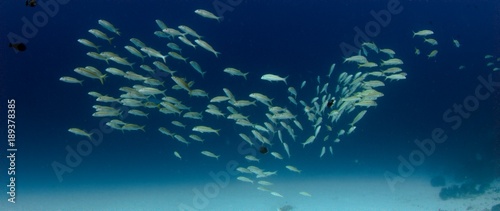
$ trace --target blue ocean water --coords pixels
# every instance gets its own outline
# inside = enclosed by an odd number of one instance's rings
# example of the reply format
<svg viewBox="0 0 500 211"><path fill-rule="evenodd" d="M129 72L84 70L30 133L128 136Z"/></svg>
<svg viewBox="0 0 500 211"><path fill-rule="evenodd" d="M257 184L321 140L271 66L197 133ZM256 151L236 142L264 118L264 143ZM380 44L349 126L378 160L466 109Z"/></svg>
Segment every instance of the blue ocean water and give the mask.
<svg viewBox="0 0 500 211"><path fill-rule="evenodd" d="M497 85L465 115L453 111L454 107L477 97L476 87L483 85L482 80L500 80L493 68L499 67L500 46L499 1L292 1L194 1L188 0L166 1L53 1L42 1L34 8L26 7L22 1L0 2L1 35L0 54L0 112L7 114L8 99L15 99L16 167L16 190L21 204L23 192L85 190L95 187L107 188L202 183L210 180L209 172L224 170L230 160L243 166L254 165L270 170L278 170L278 179L295 178L284 166L291 165L300 167L303 180L340 175L371 175L385 181L389 172L399 176L400 156L409 161L413 152L422 151L415 142L430 138L437 127L443 129L446 141L435 144L435 150L423 157L422 163L414 166L415 174L427 175L429 179L442 175L459 184L471 178L487 183L499 176L498 106L500 99ZM185 62L167 58L167 64L181 76L195 82L193 86L209 93L209 98L190 97L182 90L172 90L173 82L170 77L160 76L165 83L166 93L179 99L194 111L204 112L210 98L224 95L223 88L229 88L237 99L251 100L248 95L254 92L264 93L274 99L272 104L288 108L304 126L304 132L291 123L298 138L293 142L285 128L281 131L292 151L289 159L276 134L268 135L273 144L267 148L271 151L279 151L285 158L285 162L277 160L269 154L259 154L256 149L244 144L238 133L252 135L249 128L235 125L234 121L204 113L203 121L185 119L175 115L165 115L153 109L142 109L150 113L148 118L126 115L124 121L146 126L144 131L113 131L104 126L103 118L92 117L95 99L87 94L90 90L117 97L121 94L119 87L138 84L111 74L104 83L79 75L72 70L77 67L93 66L101 70L113 66L129 72L130 67L91 58L84 54L94 49L79 44L76 39L88 39L100 46L102 51L113 51L135 63L133 72L147 75L139 66L143 61L127 52L122 46L133 44L128 40L133 37L166 54L169 39L156 37L153 32L159 30L155 19L160 19L170 27L186 25L194 29L221 54L218 58L198 46L196 50L175 40L182 48L182 55L198 62L207 73L203 78ZM320 87L328 82L330 93L334 92L338 77L343 71L352 74L369 71L342 61L349 56L341 50L342 43L353 46L357 27L363 31L374 22L380 30L367 41L376 43L379 48L391 48L404 63L401 67L408 74L405 80L395 81L383 80L386 86L375 88L384 94L357 124L356 130L338 143L333 142L339 129L345 129L359 110L332 124L325 113L320 134L313 144L303 147L302 143L315 132L301 105L295 106L288 101L288 87L293 86L298 92L298 98L308 103L316 96L317 77L320 76ZM192 126L207 125L221 130L220 134L198 134L206 140L203 144L191 140L188 146L160 133L157 128L164 127L188 139ZM268 120L265 115L267 108L259 103L238 110L245 115L249 115L252 122L260 124ZM68 132L69 127L98 131L95 137L100 143L89 145L86 138ZM433 47L411 33L425 29L432 30L439 45ZM384 27L373 15L389 9L392 4L399 4L400 12L391 15ZM230 76L222 71L225 67L234 67L249 73L247 80ZM225 18L219 22L194 14L195 9L205 9ZM268 72L288 78L287 83L262 81L260 77ZM101 30L114 38L111 45L106 41L95 37L87 31L92 28ZM108 20L121 31L120 37L98 25L99 19ZM28 49L23 52L16 52L7 46L9 42L24 42ZM1 162L2 182L8 184L8 160L4 157ZM84 81L82 86L59 81L60 76L72 76ZM79 147L89 154L68 162L68 155ZM7 137L7 116L2 114L0 136ZM218 161L200 154L205 149L221 156ZM260 159L260 163L249 163L243 157L251 153ZM368 50L375 63L388 58ZM184 122L189 127L179 128L170 124L174 119ZM34 32L25 29L26 22L39 23ZM7 139L3 138L1 156L7 156ZM325 76L333 62L337 65L330 79ZM435 58L427 58L427 54L436 48L439 52ZM150 65L159 59L146 57L144 63ZM326 146L325 157L319 158L321 146ZM226 115L228 103L223 103L219 107ZM182 161L173 156L174 150L182 154ZM453 43L453 38L462 43L458 49ZM415 48L420 48L421 55L414 55ZM492 60L484 59L485 55L493 55ZM333 157L329 151L328 146L333 146ZM333 132L327 131L327 125L332 126ZM48 11L42 6L51 3ZM9 198L4 194L2 204ZM307 85L300 89L303 80ZM330 140L322 141L327 134Z"/></svg>

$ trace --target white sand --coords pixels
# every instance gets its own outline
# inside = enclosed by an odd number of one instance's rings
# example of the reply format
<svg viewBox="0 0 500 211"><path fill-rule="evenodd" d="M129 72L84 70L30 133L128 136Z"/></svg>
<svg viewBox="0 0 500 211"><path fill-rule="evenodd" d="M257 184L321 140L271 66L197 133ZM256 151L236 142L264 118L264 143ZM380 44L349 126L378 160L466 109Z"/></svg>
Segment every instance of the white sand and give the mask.
<svg viewBox="0 0 500 211"><path fill-rule="evenodd" d="M462 199L441 200L438 195L440 188L434 188L429 185L429 179L411 178L397 187L394 192L390 190L383 177L335 177L331 178L323 178L277 181L269 180L275 184L267 187L279 193L285 198L274 196L267 192L257 190L258 185L242 182L232 178L227 186L217 191L209 190L207 201L197 201L198 205L193 203L194 194L193 189L204 191L203 187L215 187L206 184L215 184L208 177L206 183L192 184L124 187L91 187L83 189L64 190L48 190L32 192L19 192L17 203L13 205L7 205L5 200L1 203L2 209L6 207L10 210L179 210L179 207L207 210L245 210L274 211L285 205L291 205L294 210L431 210L482 210L500 202L493 199L498 196L490 191L486 194L474 198ZM301 191L306 191L314 196L308 197L298 194ZM493 187L500 188L500 182L496 182Z"/></svg>

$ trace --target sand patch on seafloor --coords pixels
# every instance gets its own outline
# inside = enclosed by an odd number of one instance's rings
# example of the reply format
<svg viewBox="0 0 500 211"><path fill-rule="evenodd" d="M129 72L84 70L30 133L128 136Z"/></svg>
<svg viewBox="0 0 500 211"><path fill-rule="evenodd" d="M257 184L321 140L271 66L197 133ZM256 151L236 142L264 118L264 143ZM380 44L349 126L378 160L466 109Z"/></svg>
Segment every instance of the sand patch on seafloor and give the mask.
<svg viewBox="0 0 500 211"><path fill-rule="evenodd" d="M232 179L228 185L221 189L204 203L193 204L194 195L193 189L203 190L204 186L211 182L192 184L135 186L131 187L118 186L72 189L56 191L50 190L20 193L17 203L13 205L2 202L2 207L7 207L7 210L179 210L179 207L196 210L277 210L282 207L291 210L448 210L482 210L489 209L494 205L500 203L500 197L492 190L500 188L500 182L496 181L487 193L479 196L461 199L452 199L443 201L439 197L440 188L431 187L428 179L411 178L401 184L392 192L383 177L333 177L311 180L290 180L272 181L274 185L266 187L281 194L283 198L272 195L268 192L257 190L258 185L242 182ZM312 197L300 195L301 190L310 193Z"/></svg>

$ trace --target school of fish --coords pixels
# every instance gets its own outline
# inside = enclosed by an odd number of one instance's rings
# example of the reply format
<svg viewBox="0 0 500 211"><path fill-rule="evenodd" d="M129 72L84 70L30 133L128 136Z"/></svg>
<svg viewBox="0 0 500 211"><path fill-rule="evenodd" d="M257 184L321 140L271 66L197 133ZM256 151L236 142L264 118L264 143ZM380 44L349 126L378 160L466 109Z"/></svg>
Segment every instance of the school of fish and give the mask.
<svg viewBox="0 0 500 211"><path fill-rule="evenodd" d="M280 75L275 73L257 74L247 70L231 67L219 70L205 70L202 63L189 59L193 56L183 53L183 48L191 48L198 54L216 59L225 54L215 50L218 46L210 44L210 38L188 26L170 27L161 20L154 20L159 28L152 33L164 42L164 47L149 46L138 38L129 38L130 44L114 48L108 45L119 39L126 39L124 34L110 22L105 20L97 20L102 29L93 28L87 31L97 39L91 41L91 36L77 40L90 50L87 55L96 60L93 66L75 67L73 76L63 76L59 79L64 82L83 85L90 83L94 86L107 86L107 80L112 77L114 82L122 81L124 86L112 88L122 93L114 96L89 90L88 94L95 98L93 117L111 119L105 124L121 133L129 131L163 134L167 140L172 142L171 157L181 160L187 156L200 155L196 159L211 159L222 164L232 159L216 148L207 146L215 143L204 140L218 139L234 132L230 129L218 127L218 122L225 121L233 123L237 129L238 136L228 138L255 147L265 146L270 149L267 155L247 154L241 155L241 165L236 169L240 174L235 179L276 197L288 196L272 188L274 183L278 181L277 175L298 174L302 172L300 165L289 161L289 157L300 156L304 152L316 152L319 159L335 154L337 144L357 131L357 126L364 117L369 115L369 111L378 105L377 100L385 95L378 88L407 78L404 63L394 50L387 48L380 48L373 42L362 43L359 53L332 64L330 69L319 75L313 81L309 80L295 85L288 79L299 77L294 75ZM280 96L257 92L242 94L237 90L226 87L216 93L209 93L202 88L209 88L210 81L203 80L210 71L222 71L234 80L254 80L260 78L260 83L265 83L274 90L283 90ZM430 30L421 30L413 34L414 38L421 37L424 43L434 47L439 43L431 37L434 33ZM169 116L163 125L147 125L147 119L159 115ZM220 17L200 8L193 13L205 18L220 21ZM68 131L77 135L92 138L92 134L83 129L72 127ZM191 144L203 145L207 148L197 153L187 153ZM276 159L283 163L282 168L266 165L265 159ZM144 119L143 123L129 122L129 114ZM203 109L182 102L191 101L194 96L197 105L203 105ZM434 58L438 51L434 49L428 53L427 58ZM190 71L194 71L201 76L197 82L193 80L193 75ZM311 197L310 193L301 190L300 195ZM461 45L457 40L452 40L457 49ZM258 114L252 111L257 109L265 111ZM416 48L415 54L420 54L420 50ZM94 83L84 80L98 80ZM105 51L112 48L114 52ZM94 44L100 41L101 45Z"/></svg>

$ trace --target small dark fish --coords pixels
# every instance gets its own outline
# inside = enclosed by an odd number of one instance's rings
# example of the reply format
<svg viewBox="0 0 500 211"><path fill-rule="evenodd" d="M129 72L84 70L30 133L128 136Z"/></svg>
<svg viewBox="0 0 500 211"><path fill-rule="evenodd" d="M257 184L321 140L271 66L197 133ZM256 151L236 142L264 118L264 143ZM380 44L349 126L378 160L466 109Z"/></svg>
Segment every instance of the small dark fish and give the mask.
<svg viewBox="0 0 500 211"><path fill-rule="evenodd" d="M335 100L330 100L327 104L328 107L331 108L335 102Z"/></svg>
<svg viewBox="0 0 500 211"><path fill-rule="evenodd" d="M35 7L37 5L37 1L35 0L26 0L25 2L26 6L33 7Z"/></svg>
<svg viewBox="0 0 500 211"><path fill-rule="evenodd" d="M261 146L259 149L259 151L261 154L265 154L269 151L268 150L265 146Z"/></svg>
<svg viewBox="0 0 500 211"><path fill-rule="evenodd" d="M26 45L23 43L9 43L9 47L13 48L19 51L25 51L26 49Z"/></svg>

